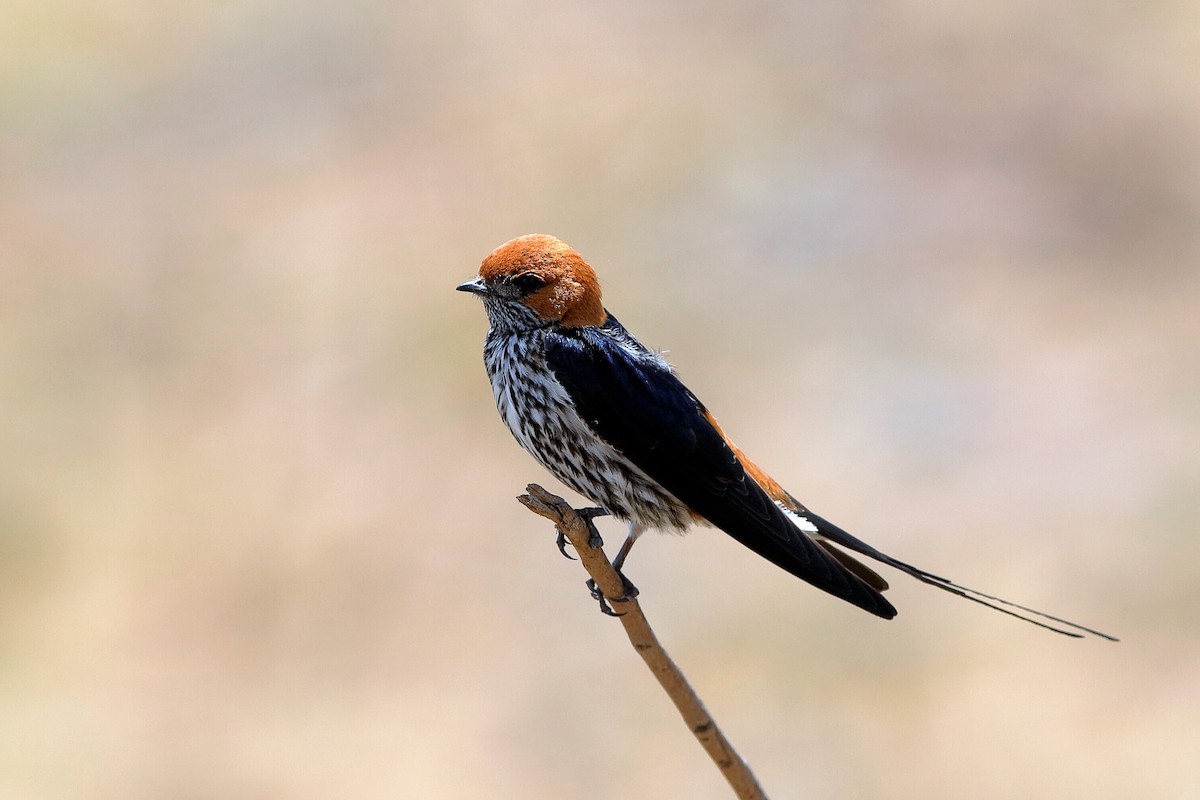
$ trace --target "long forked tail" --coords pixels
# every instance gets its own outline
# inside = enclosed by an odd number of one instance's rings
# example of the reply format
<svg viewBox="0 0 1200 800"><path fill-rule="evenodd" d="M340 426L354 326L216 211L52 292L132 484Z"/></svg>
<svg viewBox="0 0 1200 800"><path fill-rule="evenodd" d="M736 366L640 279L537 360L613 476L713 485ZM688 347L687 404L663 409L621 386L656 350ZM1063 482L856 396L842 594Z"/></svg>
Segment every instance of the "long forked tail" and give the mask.
<svg viewBox="0 0 1200 800"><path fill-rule="evenodd" d="M1116 637L1088 627L961 585L898 560L878 550L817 515L808 512L804 515L815 524L821 536L829 541L897 569L922 582L1037 626L1072 638L1083 638L1084 634L1089 634L1111 641L1119 641Z"/></svg>

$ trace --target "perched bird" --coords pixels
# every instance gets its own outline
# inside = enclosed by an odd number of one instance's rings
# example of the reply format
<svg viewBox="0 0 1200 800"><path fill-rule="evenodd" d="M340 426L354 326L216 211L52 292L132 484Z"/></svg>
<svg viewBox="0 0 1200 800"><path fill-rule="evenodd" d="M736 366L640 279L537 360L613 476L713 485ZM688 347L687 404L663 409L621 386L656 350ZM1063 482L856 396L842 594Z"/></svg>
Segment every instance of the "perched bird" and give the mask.
<svg viewBox="0 0 1200 800"><path fill-rule="evenodd" d="M649 528L680 531L695 523L710 523L761 556L812 585L880 617L890 619L898 612L882 593L889 586L881 576L841 548L878 561L933 586L1048 629L1076 638L1087 632L1113 641L1107 634L973 590L893 558L815 514L755 464L729 438L703 403L682 383L662 357L639 342L602 304L600 287L592 267L573 249L553 236L531 234L501 245L483 260L477 278L456 287L481 297L490 322L483 355L499 413L518 443L557 478L629 526L628 536L613 564L620 569L636 538Z"/></svg>

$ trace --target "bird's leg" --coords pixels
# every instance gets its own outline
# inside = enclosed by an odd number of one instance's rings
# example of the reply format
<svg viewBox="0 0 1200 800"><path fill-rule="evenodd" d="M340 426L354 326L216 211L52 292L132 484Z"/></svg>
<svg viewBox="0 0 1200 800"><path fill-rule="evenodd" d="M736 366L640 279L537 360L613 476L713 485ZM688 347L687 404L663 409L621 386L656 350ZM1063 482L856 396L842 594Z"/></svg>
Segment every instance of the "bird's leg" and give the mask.
<svg viewBox="0 0 1200 800"><path fill-rule="evenodd" d="M627 602L637 597L640 591L625 575L622 570L623 565L630 552L635 541L645 529L633 522L629 522L629 534L612 563L613 568L622 581L624 589L623 596L612 598L615 602ZM619 616L608 604L607 599L593 580L589 579L587 585L593 598L599 602L602 612L610 616Z"/></svg>
<svg viewBox="0 0 1200 800"><path fill-rule="evenodd" d="M630 600L638 596L639 590L626 576L623 571L623 566L635 542L645 528L631 521L628 528L628 534L617 555L613 562L613 567L622 581L624 589L624 596L616 599L623 601Z"/></svg>
<svg viewBox="0 0 1200 800"><path fill-rule="evenodd" d="M603 547L603 541L593 522L594 517L606 516L612 513L602 507L588 507L590 508L577 509L576 514L586 523L589 533L589 545L593 547ZM575 560L575 558L566 553L565 548L568 540L562 530L558 529L557 533L556 544L562 555L568 559Z"/></svg>
<svg viewBox="0 0 1200 800"><path fill-rule="evenodd" d="M634 523L630 522L628 535L612 563L615 570L621 574L623 565L631 550L634 543L642 531Z"/></svg>

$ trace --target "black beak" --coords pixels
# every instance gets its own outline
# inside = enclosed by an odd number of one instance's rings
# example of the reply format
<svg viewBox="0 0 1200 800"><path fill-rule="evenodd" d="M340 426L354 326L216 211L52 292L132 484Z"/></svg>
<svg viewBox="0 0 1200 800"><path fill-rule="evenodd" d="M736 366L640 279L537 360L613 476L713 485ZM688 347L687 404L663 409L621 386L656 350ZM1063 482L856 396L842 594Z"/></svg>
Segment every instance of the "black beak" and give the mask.
<svg viewBox="0 0 1200 800"><path fill-rule="evenodd" d="M456 287L457 291L467 292L482 295L488 295L492 293L488 286L484 282L482 278L478 278L461 284Z"/></svg>

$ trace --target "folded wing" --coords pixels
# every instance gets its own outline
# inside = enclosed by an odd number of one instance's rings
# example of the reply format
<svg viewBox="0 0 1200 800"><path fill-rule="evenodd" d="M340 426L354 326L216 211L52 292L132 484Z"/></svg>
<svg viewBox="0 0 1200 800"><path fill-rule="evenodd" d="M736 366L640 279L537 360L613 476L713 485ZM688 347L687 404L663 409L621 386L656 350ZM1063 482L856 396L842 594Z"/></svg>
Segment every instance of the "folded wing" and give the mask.
<svg viewBox="0 0 1200 800"><path fill-rule="evenodd" d="M554 330L547 335L547 364L573 401L577 412L593 431L691 510L761 556L812 585L883 618L893 618L897 611L880 593L798 527L748 472L740 459L695 395L655 356L634 340L611 314L603 327Z"/></svg>

